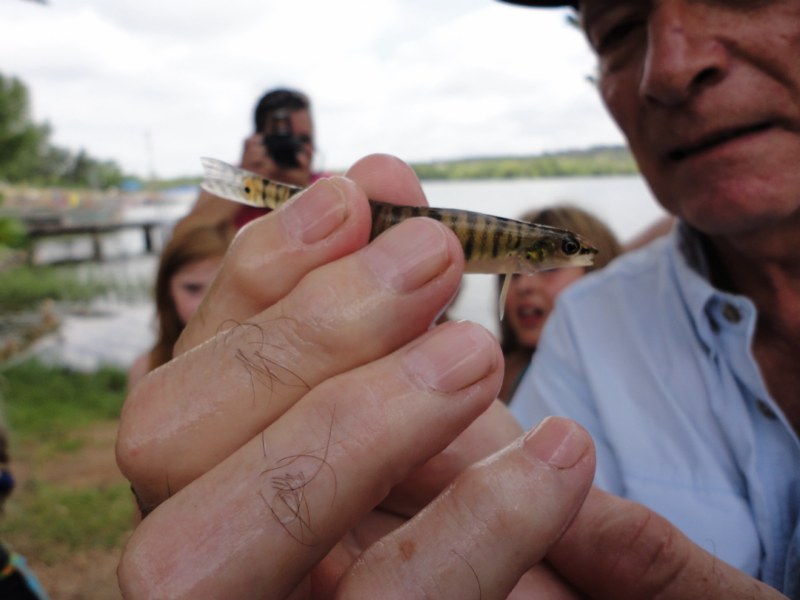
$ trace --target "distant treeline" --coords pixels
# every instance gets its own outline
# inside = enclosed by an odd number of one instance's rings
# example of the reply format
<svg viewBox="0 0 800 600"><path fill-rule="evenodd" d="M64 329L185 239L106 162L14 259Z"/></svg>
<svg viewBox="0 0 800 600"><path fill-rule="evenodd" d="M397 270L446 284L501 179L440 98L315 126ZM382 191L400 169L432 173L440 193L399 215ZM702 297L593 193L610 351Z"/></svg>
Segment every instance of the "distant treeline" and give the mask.
<svg viewBox="0 0 800 600"><path fill-rule="evenodd" d="M638 173L638 169L628 149L623 146L608 146L581 150L576 150L521 157L490 157L415 163L411 165L420 179L457 179L530 178L573 176L628 175Z"/></svg>
<svg viewBox="0 0 800 600"><path fill-rule="evenodd" d="M0 72L0 181L50 186L85 187L104 189L119 186L126 181L157 190L179 185L198 185L201 177L186 177L148 181L124 173L115 161L95 159L82 149L76 152L52 145L50 141L51 127L46 123L35 123L31 117L29 92L24 83L17 78L5 76ZM447 160L411 164L420 179L474 179L612 175L626 175L638 173L637 168L627 148L620 145L529 156L489 157Z"/></svg>
<svg viewBox="0 0 800 600"><path fill-rule="evenodd" d="M638 169L627 147L623 146L606 146L580 150L574 150L530 156L492 157L444 160L410 164L421 180L522 178L623 175L638 174ZM147 184L152 188L157 190L182 185L199 185L203 177L196 176L162 180ZM333 170L328 172L338 174L344 171Z"/></svg>

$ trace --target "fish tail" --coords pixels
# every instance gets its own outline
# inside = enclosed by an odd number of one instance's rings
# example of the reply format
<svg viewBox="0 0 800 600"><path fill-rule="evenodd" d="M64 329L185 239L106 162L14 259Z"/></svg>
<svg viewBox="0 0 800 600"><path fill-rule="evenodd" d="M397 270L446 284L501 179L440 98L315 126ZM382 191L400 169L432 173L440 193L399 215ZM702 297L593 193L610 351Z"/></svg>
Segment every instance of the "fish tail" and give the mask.
<svg viewBox="0 0 800 600"><path fill-rule="evenodd" d="M230 200L246 204L251 204L248 198L244 195L242 178L238 170L224 162L213 158L203 157L201 161L204 169L203 180L200 185L202 189L214 195Z"/></svg>
<svg viewBox="0 0 800 600"><path fill-rule="evenodd" d="M247 205L262 208L275 209L301 189L270 181L254 173L238 168L216 159L203 157L201 161L204 169L204 177L201 185L202 189L216 196Z"/></svg>

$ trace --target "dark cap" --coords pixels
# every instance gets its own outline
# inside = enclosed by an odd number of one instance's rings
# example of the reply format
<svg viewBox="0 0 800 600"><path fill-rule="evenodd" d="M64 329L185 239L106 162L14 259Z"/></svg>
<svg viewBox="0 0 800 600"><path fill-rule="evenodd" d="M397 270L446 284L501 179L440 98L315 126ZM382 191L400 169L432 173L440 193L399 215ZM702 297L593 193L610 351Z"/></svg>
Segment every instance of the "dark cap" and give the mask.
<svg viewBox="0 0 800 600"><path fill-rule="evenodd" d="M526 6L539 7L557 7L568 6L578 9L578 0L500 0L507 3L508 3Z"/></svg>

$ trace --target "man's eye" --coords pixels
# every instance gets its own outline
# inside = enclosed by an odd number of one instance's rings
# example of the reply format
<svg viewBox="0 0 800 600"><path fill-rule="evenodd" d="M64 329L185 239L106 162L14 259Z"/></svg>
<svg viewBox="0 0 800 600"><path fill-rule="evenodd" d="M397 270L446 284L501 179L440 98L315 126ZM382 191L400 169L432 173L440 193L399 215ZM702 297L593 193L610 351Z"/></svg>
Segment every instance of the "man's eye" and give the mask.
<svg viewBox="0 0 800 600"><path fill-rule="evenodd" d="M644 25L644 21L638 18L631 18L619 21L600 34L595 41L595 49L599 56L612 51L622 44Z"/></svg>

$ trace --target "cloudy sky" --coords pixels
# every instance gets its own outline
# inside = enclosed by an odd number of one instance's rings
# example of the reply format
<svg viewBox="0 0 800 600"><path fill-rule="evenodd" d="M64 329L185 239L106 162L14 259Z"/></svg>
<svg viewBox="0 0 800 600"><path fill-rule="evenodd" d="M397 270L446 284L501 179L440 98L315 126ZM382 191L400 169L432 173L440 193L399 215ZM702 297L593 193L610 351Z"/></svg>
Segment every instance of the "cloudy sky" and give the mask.
<svg viewBox="0 0 800 600"><path fill-rule="evenodd" d="M241 142L251 131L252 110L260 94L276 85L305 89L313 99L319 151L317 168L341 169L370 152L389 152L409 161L529 153L622 143L621 135L607 116L587 78L595 64L580 32L567 24L567 10L531 10L485 0L49 0L47 5L17 0L0 0L0 73L20 78L30 89L34 121L51 124L54 144L76 151L83 147L95 158L116 160L127 172L165 177L200 174L199 157L208 155L234 162L240 157Z"/></svg>

